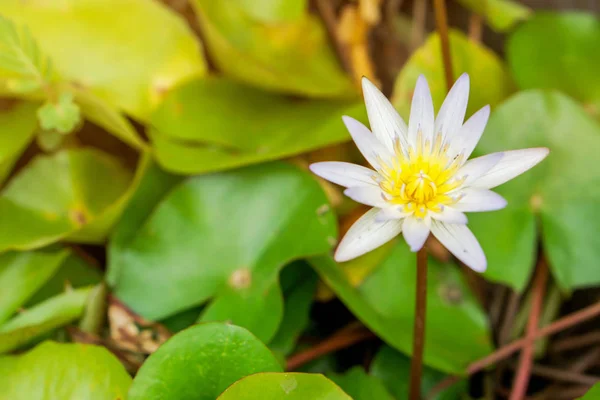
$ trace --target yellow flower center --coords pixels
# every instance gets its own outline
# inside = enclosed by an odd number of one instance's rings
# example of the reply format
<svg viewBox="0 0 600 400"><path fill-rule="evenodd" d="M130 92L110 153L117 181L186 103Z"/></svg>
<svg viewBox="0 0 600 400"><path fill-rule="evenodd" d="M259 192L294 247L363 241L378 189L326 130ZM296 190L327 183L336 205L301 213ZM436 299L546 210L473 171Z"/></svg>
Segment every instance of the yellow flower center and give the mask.
<svg viewBox="0 0 600 400"><path fill-rule="evenodd" d="M413 212L416 217L421 218L425 217L428 211L435 212L441 212L444 206L454 203L459 200L450 193L462 183L462 179L456 179L455 175L462 163L462 155L449 159L447 155L448 146L442 146L442 137L438 135L433 145L428 141L414 149L410 148L406 154L397 142L395 148L395 157L391 162L387 163L382 160L380 174L383 178L379 184L384 193L385 199L392 204L401 206L402 212ZM416 143L421 143L420 134Z"/></svg>

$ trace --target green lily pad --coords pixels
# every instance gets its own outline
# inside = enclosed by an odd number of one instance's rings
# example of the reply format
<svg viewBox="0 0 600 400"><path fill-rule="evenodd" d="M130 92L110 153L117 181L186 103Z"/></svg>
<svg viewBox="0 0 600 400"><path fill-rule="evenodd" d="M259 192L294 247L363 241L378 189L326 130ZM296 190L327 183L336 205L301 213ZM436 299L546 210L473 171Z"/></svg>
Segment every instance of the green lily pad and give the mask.
<svg viewBox="0 0 600 400"><path fill-rule="evenodd" d="M247 375L262 372L281 372L281 366L271 352L258 339L245 329L237 326L219 323L205 323L188 328L173 336L145 361L135 377L129 393L128 400L181 400L214 400L231 384Z"/></svg>
<svg viewBox="0 0 600 400"><path fill-rule="evenodd" d="M331 288L345 305L366 325L390 345L406 354L412 352L412 330L414 314L414 285L416 274L416 256L408 250L405 243L399 243L384 262L359 286L355 288L332 258L327 256L309 259L311 263L321 277ZM428 278L428 308L426 326L427 331L424 356L424 364L449 373L462 374L469 363L490 353L492 349L489 329L486 316L462 279L459 272L450 265L441 265L430 259Z"/></svg>
<svg viewBox="0 0 600 400"><path fill-rule="evenodd" d="M228 76L266 89L311 97L358 97L358 91L349 77L343 71L336 57L321 21L318 17L308 12L307 1L237 0L216 2L212 0L192 0L201 24L205 43L218 69ZM275 10L276 3L280 3L279 10Z"/></svg>
<svg viewBox="0 0 600 400"><path fill-rule="evenodd" d="M37 126L37 122L36 111L39 105L27 102L22 102L7 110L0 112L0 184L7 177L18 158L32 140L35 134Z"/></svg>
<svg viewBox="0 0 600 400"><path fill-rule="evenodd" d="M600 18L591 14L571 12L567 13L539 13L516 30L510 38L507 47L507 58L516 81L522 89L540 88L547 89L557 89L573 97L592 109L596 114L600 113L600 83L598 79L598 67L600 63L600 52L597 51L600 40Z"/></svg>
<svg viewBox="0 0 600 400"><path fill-rule="evenodd" d="M165 168L176 173L194 174L236 167L290 156L329 145L349 140L349 136L341 120L343 114L364 116L364 104L353 101L299 101L272 94L220 78L212 78L190 82L170 92L151 117L152 128L149 132L159 163Z"/></svg>
<svg viewBox="0 0 600 400"><path fill-rule="evenodd" d="M335 219L330 210L324 193L312 176L294 166L282 163L270 163L225 173L189 178L174 188L143 218L134 217L138 226L128 243L111 243L109 273L115 294L137 312L151 319L159 319L212 300L204 310L202 320L225 320L245 326L267 343L275 334L283 316L283 303L278 281L279 270L293 259L329 252L336 236ZM126 214L122 222L131 225Z"/></svg>
<svg viewBox="0 0 600 400"><path fill-rule="evenodd" d="M109 103L143 120L166 91L182 81L205 74L206 66L201 53L201 45L183 19L155 0L132 0L125 2L118 0L79 0L23 2L19 0L5 0L0 5L1 14L30 29L40 48L52 61L55 68L61 77L91 91Z"/></svg>
<svg viewBox="0 0 600 400"><path fill-rule="evenodd" d="M463 6L479 14L484 16L489 26L494 30L498 32L507 32L514 28L516 24L530 17L532 10L518 1L510 0L458 0Z"/></svg>
<svg viewBox="0 0 600 400"><path fill-rule="evenodd" d="M353 400L346 393L323 375L317 374L295 373L258 373L242 379L235 383L219 396L217 400L278 400L282 399L291 400L303 400L307 399L316 400Z"/></svg>
<svg viewBox="0 0 600 400"><path fill-rule="evenodd" d="M565 95L552 91L532 90L515 95L494 111L476 152L483 154L504 150L544 146L550 148L550 154L546 160L527 173L499 187L497 191L508 200L508 206L503 211L469 214L470 223L488 258L488 268L485 274L486 278L508 284L517 290L523 290L534 266L533 259L536 249L536 219L541 225L543 248L556 281L563 290L600 284L600 270L596 268L597 254L596 249L600 248L600 225L596 224L597 205L600 200L600 175L595 160L600 148L600 125L586 113L580 105Z"/></svg>
<svg viewBox="0 0 600 400"><path fill-rule="evenodd" d="M55 274L69 254L65 249L58 251L41 251L19 252L11 252L0 254L0 294L0 326L39 289Z"/></svg>
<svg viewBox="0 0 600 400"><path fill-rule="evenodd" d="M276 334L269 344L269 348L273 351L284 356L292 352L301 333L308 325L310 321L310 310L316 290L317 280L317 276L305 262L296 262L284 268L281 274L281 284L284 294L284 315Z"/></svg>
<svg viewBox="0 0 600 400"><path fill-rule="evenodd" d="M343 374L328 374L329 378L338 385L355 400L370 400L374 399L381 400L395 400L387 390L382 381L378 378L367 374L363 368L359 366L355 366ZM396 375L395 379L398 381L408 380L408 376ZM398 399L408 398L408 393L403 397L398 397Z"/></svg>
<svg viewBox="0 0 600 400"><path fill-rule="evenodd" d="M410 359L387 345L383 345L374 358L371 365L371 374L381 380L385 386L394 396L397 400L409 398L410 366ZM447 377L447 375L428 367L424 367L421 382L421 392L422 396L426 396L434 386ZM467 379L461 381L442 391L430 399L433 400L451 400L462 399L468 391Z"/></svg>
<svg viewBox="0 0 600 400"><path fill-rule="evenodd" d="M76 241L95 243L102 241L108 229L124 206L131 189L127 190L135 182L130 173L114 158L97 150L89 148L64 150L51 156L39 155L11 180L0 195L0 214L5 215L3 222L5 228L0 231L0 251L12 249L23 250L37 248L66 237Z"/></svg>
<svg viewBox="0 0 600 400"><path fill-rule="evenodd" d="M470 92L467 113L467 117L487 104L493 107L514 92L514 85L505 65L499 57L490 50L483 46L470 40L462 33L451 29L449 37L454 77L456 79L463 73L468 73L470 77ZM401 71L395 83L394 92L392 102L401 115L406 118L409 116L413 92L419 75L423 74L427 79L430 88L435 110L439 110L447 92L439 36L434 32L421 47L414 52Z"/></svg>
<svg viewBox="0 0 600 400"><path fill-rule="evenodd" d="M51 342L45 342L22 356L7 358L10 366L5 373L0 373L0 383L3 398L14 400L57 400L110 400L125 399L129 387L131 383L131 378L117 358L104 348L99 346L79 344L62 344Z"/></svg>
<svg viewBox="0 0 600 400"><path fill-rule="evenodd" d="M597 400L600 396L600 384L596 384L579 400Z"/></svg>
<svg viewBox="0 0 600 400"><path fill-rule="evenodd" d="M82 314L91 288L81 288L83 289L72 290L51 298L19 314L0 326L0 353L10 351L20 347L28 343L42 335L71 322L79 318Z"/></svg>

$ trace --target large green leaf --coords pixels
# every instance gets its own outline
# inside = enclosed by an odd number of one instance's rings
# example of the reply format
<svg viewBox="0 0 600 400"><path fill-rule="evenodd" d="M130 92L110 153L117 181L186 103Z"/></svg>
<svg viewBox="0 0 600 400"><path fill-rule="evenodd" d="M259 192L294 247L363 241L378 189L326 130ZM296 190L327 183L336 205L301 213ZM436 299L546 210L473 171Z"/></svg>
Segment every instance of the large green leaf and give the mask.
<svg viewBox="0 0 600 400"><path fill-rule="evenodd" d="M7 358L11 364L4 373L0 373L0 386L3 390L0 394L0 399L13 400L110 400L125 399L129 387L131 383L131 379L118 359L103 347L79 344L62 344L51 342L45 342L23 356Z"/></svg>
<svg viewBox="0 0 600 400"><path fill-rule="evenodd" d="M87 242L99 242L105 237L107 226L115 219L125 200L128 186L132 183L132 175L116 159L95 149L83 148L62 151L51 156L40 155L7 184L0 196L0 213L3 217L3 228L0 232L0 251L11 249L19 250L37 248L71 235L72 239Z"/></svg>
<svg viewBox="0 0 600 400"><path fill-rule="evenodd" d="M325 196L317 182L308 174L291 165L280 163L270 163L239 170L187 179L169 192L151 212L140 218L134 215L138 227L125 245L117 239L115 248L111 245L111 260L109 273L116 295L136 311L151 319L159 319L212 300L203 313L202 320L229 320L248 329L267 342L275 333L282 318L283 306L278 280L279 270L287 263L294 259L327 252L336 238L335 219L330 210ZM130 224L127 214L121 223Z"/></svg>
<svg viewBox="0 0 600 400"><path fill-rule="evenodd" d="M315 400L352 400L352 398L345 393L337 386L323 375L317 374L295 373L258 373L242 379L235 383L219 396L217 400L304 400L308 399Z"/></svg>
<svg viewBox="0 0 600 400"><path fill-rule="evenodd" d="M152 115L151 122L153 128L149 133L154 145L157 158L163 167L174 172L190 174L218 170L286 157L347 140L349 136L341 120L342 114L363 115L364 106L356 102L315 100L311 101L294 100L239 84L222 78L210 78L191 82L176 89L168 94L164 101Z"/></svg>
<svg viewBox="0 0 600 400"><path fill-rule="evenodd" d="M24 102L16 105L7 110L0 112L0 184L2 183L11 170L18 158L30 142L35 134L37 126L36 110L39 105L32 103Z"/></svg>
<svg viewBox="0 0 600 400"><path fill-rule="evenodd" d="M516 81L521 88L526 89L535 88L558 89L591 107L596 113L600 113L600 83L598 79L598 67L600 63L600 53L597 48L600 41L600 18L591 14L572 12L568 13L539 13L516 30L508 42L507 57Z"/></svg>
<svg viewBox="0 0 600 400"><path fill-rule="evenodd" d="M371 374L381 380L389 391L398 400L409 398L410 366L410 359L387 345L383 345L374 358L371 365ZM426 396L433 387L446 377L446 375L431 368L425 367L423 370L421 382L421 395ZM467 380L465 379L447 389L442 391L430 400L453 400L462 399L467 390Z"/></svg>
<svg viewBox="0 0 600 400"><path fill-rule="evenodd" d="M550 154L544 162L516 179L501 186L497 190L509 201L506 209L495 212L470 214L470 223L488 258L487 278L506 283L518 290L523 289L533 268L533 260L536 250L536 218L541 222L543 247L555 278L563 290L600 284L600 269L596 268L600 238L600 225L596 223L597 205L600 201L600 174L595 160L600 151L600 125L587 114L581 106L566 96L554 91L531 90L514 96L493 112L477 151L481 154L504 150L543 146L550 148Z"/></svg>
<svg viewBox="0 0 600 400"><path fill-rule="evenodd" d="M413 325L416 270L416 259L414 253L410 252L404 243L399 243L387 258L358 288L354 288L337 264L329 257L312 258L310 262L322 278L353 313L365 324L389 344L408 355L412 349L412 335ZM425 363L430 366L447 372L461 374L469 363L491 352L490 332L485 314L462 280L459 272L450 265L440 265L431 259L428 274L428 290L427 331L425 349Z"/></svg>
<svg viewBox="0 0 600 400"><path fill-rule="evenodd" d="M474 12L484 16L488 23L495 31L504 32L511 30L519 22L528 18L532 13L530 9L517 0L458 0L462 5L470 9Z"/></svg>
<svg viewBox="0 0 600 400"><path fill-rule="evenodd" d="M188 328L175 335L150 356L142 366L135 378L129 394L129 400L214 400L230 385L239 379L250 374L261 372L281 372L281 366L271 352L259 340L246 330L237 326L219 323L205 323Z"/></svg>
<svg viewBox="0 0 600 400"><path fill-rule="evenodd" d="M579 400L596 400L600 398L600 384L596 384Z"/></svg>
<svg viewBox="0 0 600 400"><path fill-rule="evenodd" d="M0 255L0 326L5 321L54 275L69 254L65 249L58 251L46 251L12 252L5 253Z"/></svg>
<svg viewBox="0 0 600 400"><path fill-rule="evenodd" d="M334 52L330 47L326 32L320 20L308 12L307 0L288 0L284 1L262 0L251 1L247 0L214 1L210 0L194 0L192 3L195 7L203 29L203 36L213 60L219 69L229 76L267 89L314 97L342 97L357 96L358 92L347 75L343 72ZM281 3L279 10L273 9L276 3Z"/></svg>
<svg viewBox="0 0 600 400"><path fill-rule="evenodd" d="M338 385L355 400L395 400L387 390L382 381L376 377L368 375L363 368L359 366L355 366L343 374L328 374L329 378ZM405 375L396 375L395 379L399 382L406 381L409 374ZM408 393L403 397L398 397L398 399L408 398Z"/></svg>
<svg viewBox="0 0 600 400"><path fill-rule="evenodd" d="M497 55L485 47L468 39L462 32L452 30L449 37L453 69L455 79L465 72L470 76L470 91L467 115L471 114L487 104L494 106L509 96L514 90L514 85L505 65ZM430 89L435 109L438 111L447 93L441 50L440 40L438 34L434 32L421 47L414 52L401 71L395 84L392 102L403 117L408 118L410 111L413 92L419 75L423 74L427 79Z"/></svg>
<svg viewBox="0 0 600 400"><path fill-rule="evenodd" d="M0 353L10 351L30 342L40 336L75 320L80 317L84 310L86 302L90 293L91 288L81 288L83 289L72 290L56 296L49 299L19 314L4 324L0 326Z"/></svg>
<svg viewBox="0 0 600 400"><path fill-rule="evenodd" d="M205 73L206 66L201 54L200 43L186 24L184 20L154 0L76 0L23 2L19 0L4 0L0 5L0 13L18 23L27 25L44 53L49 56L61 77L91 91L108 102L140 118L145 118L164 93L179 82Z"/></svg>

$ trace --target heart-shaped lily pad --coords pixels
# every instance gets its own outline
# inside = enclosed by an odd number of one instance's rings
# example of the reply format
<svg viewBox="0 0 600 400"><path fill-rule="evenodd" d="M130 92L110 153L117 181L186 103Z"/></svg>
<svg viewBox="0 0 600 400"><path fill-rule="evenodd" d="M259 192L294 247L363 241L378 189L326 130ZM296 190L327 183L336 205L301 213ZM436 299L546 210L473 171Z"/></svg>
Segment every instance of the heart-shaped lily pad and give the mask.
<svg viewBox="0 0 600 400"><path fill-rule="evenodd" d="M507 98L514 90L514 85L505 65L499 57L487 48L470 40L462 32L451 30L449 37L454 77L455 79L465 72L469 74L471 87L467 113L467 117L489 103L492 107ZM420 48L415 51L400 72L395 84L392 102L402 116L408 119L414 89L419 75L423 74L427 79L435 109L439 110L447 92L439 35L434 32Z"/></svg>
<svg viewBox="0 0 600 400"><path fill-rule="evenodd" d="M103 241L108 230L120 214L144 172L148 159L147 154L140 159L135 177L112 156L91 148L82 148L61 151L53 155L39 155L11 180L0 195L0 213L5 216L3 220L4 228L0 232L0 251L12 249L20 250L37 248L66 237L74 241L97 243Z"/></svg>
<svg viewBox="0 0 600 400"><path fill-rule="evenodd" d="M258 373L242 379L235 383L219 396L217 400L278 400L282 399L291 400L303 400L307 399L316 400L351 400L353 399L335 384L324 376L320 374L292 373Z"/></svg>
<svg viewBox="0 0 600 400"><path fill-rule="evenodd" d="M522 89L540 88L560 90L582 102L598 115L600 111L600 83L598 79L598 67L600 63L600 53L597 48L600 41L600 18L592 14L572 12L568 13L539 13L517 29L510 38L507 47L507 58L516 81Z"/></svg>
<svg viewBox="0 0 600 400"><path fill-rule="evenodd" d="M352 396L352 400L369 400L373 399L384 400L395 400L387 390L382 381L377 377L368 375L363 368L359 366L355 366L343 374L328 374L329 378L343 389L347 393ZM400 382L407 380L409 374L403 375L396 375L396 380ZM399 398L409 397L407 396Z"/></svg>
<svg viewBox="0 0 600 400"><path fill-rule="evenodd" d="M501 32L505 32L511 30L519 22L526 19L532 14L532 10L517 0L487 0L483 1L477 0L458 0L459 3L480 15L484 16L489 26L496 31Z"/></svg>
<svg viewBox="0 0 600 400"><path fill-rule="evenodd" d="M541 224L543 248L557 283L565 290L600 284L600 269L596 268L597 260L597 250L600 246L600 226L597 222L597 205L600 201L600 172L595 161L600 151L600 125L586 113L580 105L565 95L552 91L532 90L515 95L493 112L485 132L476 151L481 154L504 150L543 146L550 148L550 153L547 159L527 173L499 187L497 191L508 200L508 206L504 210L487 213L474 213L469 215L470 223L488 258L487 278L506 283L518 290L523 289L533 269L536 250L536 220Z"/></svg>
<svg viewBox="0 0 600 400"><path fill-rule="evenodd" d="M128 400L215 400L227 387L245 376L260 372L281 372L281 366L271 352L258 339L245 329L232 325L217 323L205 323L186 329L175 335L150 356L142 366L135 378L129 394Z"/></svg>
<svg viewBox="0 0 600 400"><path fill-rule="evenodd" d="M358 97L358 91L350 79L343 71L331 47L324 27L318 17L309 13L307 0L288 0L284 1L262 0L233 0L229 1L193 0L203 31L203 37L213 60L220 71L239 80L272 90L314 97Z"/></svg>
<svg viewBox="0 0 600 400"><path fill-rule="evenodd" d="M399 243L377 269L355 289L352 284L331 257L311 258L310 262L322 278L351 311L366 325L390 345L406 354L412 350L412 329L414 314L414 297L416 273L416 259L414 254L409 251L405 243ZM424 358L425 364L443 371L458 374L462 374L469 363L489 353L492 349L489 329L486 316L462 279L459 272L451 265L441 265L431 259L428 274L428 294L427 331Z"/></svg>
<svg viewBox="0 0 600 400"><path fill-rule="evenodd" d="M99 346L78 344L62 344L51 342L45 342L26 354L16 357L0 358L0 387L2 387L2 398L13 400L108 400L125 399L129 387L131 383L131 378L117 358L104 348Z"/></svg>
<svg viewBox="0 0 600 400"><path fill-rule="evenodd" d="M43 53L50 57L55 68L61 77L91 91L109 103L143 120L166 91L181 81L203 75L206 69L201 53L201 45L183 19L155 0L106 0L100 2L96 0L76 0L23 2L19 0L5 0L0 3L0 14L12 19L18 24L25 25L31 30Z"/></svg>
<svg viewBox="0 0 600 400"><path fill-rule="evenodd" d="M364 106L354 101L325 101L319 100L305 101L295 100L269 93L221 78L210 78L191 82L176 89L168 94L164 101L152 115L151 122L153 128L149 132L158 160L162 166L173 172L189 174L225 169L289 156L348 140L349 136L340 118L345 114L356 116L364 116Z"/></svg>
<svg viewBox="0 0 600 400"><path fill-rule="evenodd" d="M330 210L324 193L312 176L292 165L281 163L269 163L229 172L186 179L174 188L141 218L134 215L135 223L130 223L127 213L121 223L138 227L125 243L117 239L111 246L111 258L109 275L116 295L136 311L151 319L163 318L213 299L203 312L202 320L229 320L246 327L266 342L273 337L281 321L283 306L278 280L279 270L291 260L329 251L336 238L335 219Z"/></svg>

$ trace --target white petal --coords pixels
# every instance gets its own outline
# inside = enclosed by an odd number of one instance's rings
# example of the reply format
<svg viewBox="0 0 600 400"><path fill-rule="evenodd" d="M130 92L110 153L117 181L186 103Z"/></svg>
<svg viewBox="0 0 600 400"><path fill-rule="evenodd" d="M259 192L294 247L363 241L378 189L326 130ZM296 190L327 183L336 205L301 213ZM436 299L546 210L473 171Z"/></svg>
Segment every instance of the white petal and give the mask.
<svg viewBox="0 0 600 400"><path fill-rule="evenodd" d="M317 175L329 181L344 187L365 186L376 186L377 184L375 179L378 175L377 172L359 165L343 162L334 162L322 162L314 163L309 166L310 170Z"/></svg>
<svg viewBox="0 0 600 400"><path fill-rule="evenodd" d="M431 231L436 238L456 257L470 268L478 272L484 272L487 266L487 263L485 255L479 243L473 234L467 226L463 224L449 224L437 221L433 221L431 227Z"/></svg>
<svg viewBox="0 0 600 400"><path fill-rule="evenodd" d="M411 216L404 219L403 230L403 235L412 252L416 252L422 248L430 232L431 221L431 217L427 216L422 219Z"/></svg>
<svg viewBox="0 0 600 400"><path fill-rule="evenodd" d="M487 173L503 159L503 152L498 152L475 158L468 161L459 169L455 175L458 179L465 179L463 186L468 186Z"/></svg>
<svg viewBox="0 0 600 400"><path fill-rule="evenodd" d="M451 159L458 154L462 153L465 161L469 158L480 139L486 126L490 113L490 108L488 104L470 117L467 121L460 129L457 135L450 140L450 146L448 151L448 155Z"/></svg>
<svg viewBox="0 0 600 400"><path fill-rule="evenodd" d="M426 80L424 76L420 75L417 81L412 100L408 130L408 144L415 149L417 148L417 141L418 131L421 130L422 144L427 140L432 141L434 129L434 113L433 104L429 88Z"/></svg>
<svg viewBox="0 0 600 400"><path fill-rule="evenodd" d="M401 211L400 207L382 207L376 217L376 221L381 222L396 219L396 220L404 218L411 214Z"/></svg>
<svg viewBox="0 0 600 400"><path fill-rule="evenodd" d="M389 151L393 151L395 141L399 138L401 145L406 146L406 142L407 128L406 124L389 101L378 88L365 77L362 77L362 83L363 93L365 101L368 117L372 131L379 140L387 147Z"/></svg>
<svg viewBox="0 0 600 400"><path fill-rule="evenodd" d="M391 159L392 154L376 137L368 128L358 121L348 116L343 116L342 118L353 140L365 158L374 168L379 169L381 160L387 161Z"/></svg>
<svg viewBox="0 0 600 400"><path fill-rule="evenodd" d="M451 89L442 105L435 121L435 134L441 133L446 143L451 142L452 138L459 130L463 123L466 111L469 93L469 75L465 73L460 76Z"/></svg>
<svg viewBox="0 0 600 400"><path fill-rule="evenodd" d="M374 207L385 207L389 205L382 196L382 190L377 186L362 186L360 187L352 187L345 190L344 194L348 197L359 203Z"/></svg>
<svg viewBox="0 0 600 400"><path fill-rule="evenodd" d="M539 163L549 154L549 148L531 148L527 149L508 151L504 152L502 159L492 168L471 184L473 187L489 189L497 186L510 180L528 170Z"/></svg>
<svg viewBox="0 0 600 400"><path fill-rule="evenodd" d="M468 221L466 216L464 213L453 207L445 206L441 212L437 213L431 212L431 217L436 220L448 223L462 224L466 224Z"/></svg>
<svg viewBox="0 0 600 400"><path fill-rule="evenodd" d="M457 203L453 205L453 208L465 212L473 212L492 211L502 209L507 205L507 201L500 195L490 190L484 189L467 188L460 191L462 197Z"/></svg>
<svg viewBox="0 0 600 400"><path fill-rule="evenodd" d="M337 249L334 257L336 261L343 262L355 258L368 252L384 244L392 239L402 231L402 220L389 220L381 222L376 222L376 215L379 213L379 209L373 208L356 221L348 231L340 243Z"/></svg>

